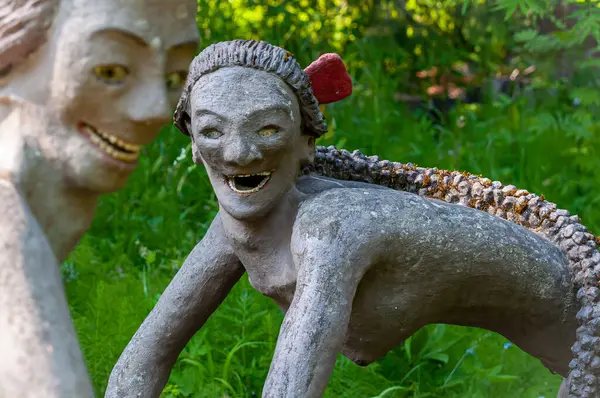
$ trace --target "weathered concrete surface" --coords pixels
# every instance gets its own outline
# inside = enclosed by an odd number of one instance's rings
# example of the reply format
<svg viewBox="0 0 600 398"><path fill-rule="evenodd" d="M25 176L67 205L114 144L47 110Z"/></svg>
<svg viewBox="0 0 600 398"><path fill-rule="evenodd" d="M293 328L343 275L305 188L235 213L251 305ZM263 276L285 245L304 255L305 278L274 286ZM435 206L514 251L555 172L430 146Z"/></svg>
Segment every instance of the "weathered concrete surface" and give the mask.
<svg viewBox="0 0 600 398"><path fill-rule="evenodd" d="M0 397L86 398L94 395L70 316L58 268L91 224L98 196L121 189L136 166L141 146L152 141L162 126L169 121L172 108L177 102L189 63L197 47L196 2L191 0L164 1L160 0L104 1L80 0L9 0L0 4Z"/></svg>

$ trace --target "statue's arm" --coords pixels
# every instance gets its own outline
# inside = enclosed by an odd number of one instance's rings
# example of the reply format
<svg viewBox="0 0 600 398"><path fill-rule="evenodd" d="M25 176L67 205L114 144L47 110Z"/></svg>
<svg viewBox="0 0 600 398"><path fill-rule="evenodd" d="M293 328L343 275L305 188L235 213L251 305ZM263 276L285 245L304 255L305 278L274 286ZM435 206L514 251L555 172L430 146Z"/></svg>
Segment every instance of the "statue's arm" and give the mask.
<svg viewBox="0 0 600 398"><path fill-rule="evenodd" d="M202 240L196 245L151 312L137 331L121 355L110 376L105 397L115 398L136 397L150 398L159 396L167 382L172 368L178 356L192 336L197 332L225 298L231 289L244 273L244 269L227 242L219 216L217 216Z"/></svg>
<svg viewBox="0 0 600 398"><path fill-rule="evenodd" d="M57 261L40 227L16 188L7 179L0 179L0 359L0 397L47 397L51 398L68 397L93 397L93 392L71 319Z"/></svg>
<svg viewBox="0 0 600 398"><path fill-rule="evenodd" d="M330 234L331 228L326 222L308 222L295 228L291 246L298 275L296 289L292 302L281 327L275 351L263 390L262 397L275 397L304 398L321 397L331 374L338 354L341 350L352 309L353 298L364 271L361 267L368 262L356 257L357 253L351 250L346 250L337 243L335 234Z"/></svg>

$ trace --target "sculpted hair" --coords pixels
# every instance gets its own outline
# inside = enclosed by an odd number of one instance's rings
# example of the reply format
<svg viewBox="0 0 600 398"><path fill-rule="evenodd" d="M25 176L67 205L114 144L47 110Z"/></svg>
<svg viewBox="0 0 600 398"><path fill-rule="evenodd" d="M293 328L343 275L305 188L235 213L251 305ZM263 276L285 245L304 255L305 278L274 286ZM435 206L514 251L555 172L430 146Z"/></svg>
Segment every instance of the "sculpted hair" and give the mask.
<svg viewBox="0 0 600 398"><path fill-rule="evenodd" d="M5 0L0 6L0 77L7 75L15 66L24 60L46 42L47 34L60 4L60 0Z"/></svg>
<svg viewBox="0 0 600 398"><path fill-rule="evenodd" d="M299 100L304 132L309 135L320 137L328 130L322 114L319 108L319 104L313 93L310 80L307 74L290 53L284 49L262 41L246 40L234 40L211 45L201 52L192 62L185 85L174 115L174 122L177 128L186 135L190 135L190 96L193 87L200 78L221 68L239 66L252 68L275 74L291 87Z"/></svg>

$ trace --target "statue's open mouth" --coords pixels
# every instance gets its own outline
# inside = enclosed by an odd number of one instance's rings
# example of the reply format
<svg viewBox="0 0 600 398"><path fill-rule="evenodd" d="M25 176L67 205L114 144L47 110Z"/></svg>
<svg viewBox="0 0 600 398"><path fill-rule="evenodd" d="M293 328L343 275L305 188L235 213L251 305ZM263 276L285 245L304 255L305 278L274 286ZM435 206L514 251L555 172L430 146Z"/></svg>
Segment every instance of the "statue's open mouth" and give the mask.
<svg viewBox="0 0 600 398"><path fill-rule="evenodd" d="M78 123L78 130L82 133L97 147L112 158L127 163L135 163L139 157L139 153L141 149L140 145L128 143L113 135L99 131L90 125L83 122Z"/></svg>
<svg viewBox="0 0 600 398"><path fill-rule="evenodd" d="M226 176L227 182L231 190L237 193L244 194L248 194L257 192L264 187L271 177L272 171L254 174L244 175Z"/></svg>

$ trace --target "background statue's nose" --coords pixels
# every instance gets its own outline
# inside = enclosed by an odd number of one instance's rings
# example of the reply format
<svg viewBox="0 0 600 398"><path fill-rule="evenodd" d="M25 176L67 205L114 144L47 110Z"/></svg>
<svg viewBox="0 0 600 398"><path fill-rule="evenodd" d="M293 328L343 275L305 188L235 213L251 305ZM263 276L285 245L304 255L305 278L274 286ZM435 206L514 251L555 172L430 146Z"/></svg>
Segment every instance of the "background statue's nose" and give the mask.
<svg viewBox="0 0 600 398"><path fill-rule="evenodd" d="M138 123L142 123L157 130L161 127L170 122L172 112L168 100L166 89L162 80L143 85L143 90L138 90L134 93L135 97L131 102L132 105L128 107L128 112L130 119Z"/></svg>

